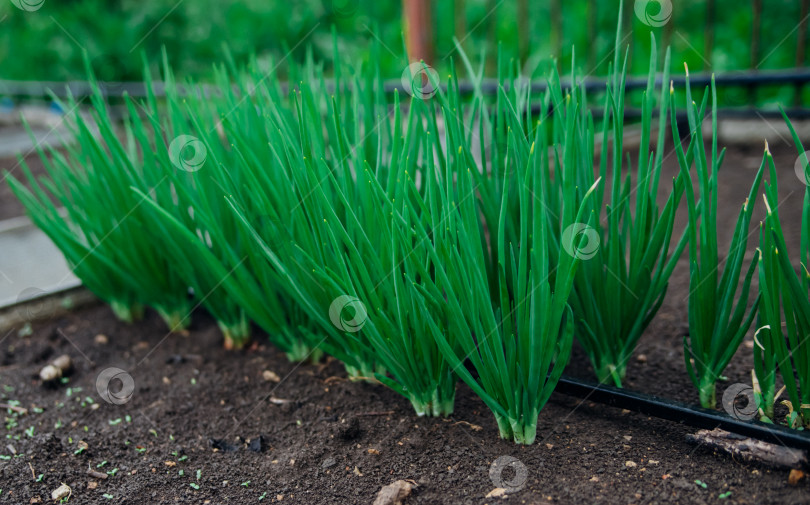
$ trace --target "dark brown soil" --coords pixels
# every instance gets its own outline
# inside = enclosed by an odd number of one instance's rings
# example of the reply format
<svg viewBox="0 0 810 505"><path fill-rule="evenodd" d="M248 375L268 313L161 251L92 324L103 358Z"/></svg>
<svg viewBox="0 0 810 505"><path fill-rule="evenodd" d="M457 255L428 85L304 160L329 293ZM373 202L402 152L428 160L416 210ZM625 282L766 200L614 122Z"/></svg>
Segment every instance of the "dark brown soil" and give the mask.
<svg viewBox="0 0 810 505"><path fill-rule="evenodd" d="M555 394L540 416L537 443L526 448L499 439L493 416L465 385L459 385L455 416L450 419L416 418L406 400L380 386L348 382L340 364L292 365L261 336L254 348L239 352L223 352L217 327L205 314L198 314L188 336L168 335L155 313L134 327L117 322L107 307L95 306L56 320L35 324L33 334L23 338L14 330L0 342L0 402L19 401L28 415L5 414L7 439L0 446L0 503L45 503L61 482L72 487L74 503L245 503L370 504L381 487L398 479L411 479L419 485L406 503L499 503L484 496L498 485L490 477L491 463L501 456L514 456L529 474L524 487L503 502L518 504L563 503L615 504L690 503L791 504L810 503L808 478L795 487L787 484L788 473L740 463L685 442L687 427ZM638 347L646 362L631 360L627 387L695 404L697 395L684 370L681 337L687 331L685 300L689 290L684 260L672 280L667 300ZM759 163L761 147L729 152L720 184L720 236L725 245ZM792 173L797 154L792 146L774 146L785 201L780 210L789 239L797 246L803 186ZM96 391L96 377L109 366L128 370L136 385L130 402L118 406L105 402ZM67 384L45 388L36 377L42 366L62 352L73 356L76 369ZM750 381L750 347L743 345L728 370L729 383ZM576 350L567 373L589 377L589 366L581 350ZM267 450L253 453L241 443L263 436ZM235 451L213 450L211 438L237 446ZM114 474L103 480L87 475L88 468ZM279 383L264 380L263 371L272 371L282 379ZM107 345L95 342L99 333L110 337ZM674 157L668 158L667 171L674 173ZM759 220L763 206L759 200L754 216ZM752 251L758 240L754 234L748 246ZM501 477L508 482L513 475L509 469ZM80 440L89 447L80 452Z"/></svg>

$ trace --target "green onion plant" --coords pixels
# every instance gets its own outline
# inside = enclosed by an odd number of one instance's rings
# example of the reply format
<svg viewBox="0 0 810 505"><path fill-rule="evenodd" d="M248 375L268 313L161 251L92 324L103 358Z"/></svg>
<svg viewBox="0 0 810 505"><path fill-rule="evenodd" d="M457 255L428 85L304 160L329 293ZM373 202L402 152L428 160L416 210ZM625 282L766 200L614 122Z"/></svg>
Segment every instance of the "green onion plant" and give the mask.
<svg viewBox="0 0 810 505"><path fill-rule="evenodd" d="M425 169L419 165L420 153L430 166L434 147L431 132L421 128L428 106L414 98L405 119L397 94L391 116L380 83L372 68L354 75L348 96L323 101L325 94L314 86L302 82L297 96L297 129L282 140L286 147L279 164L287 179L282 187L257 179L252 195L262 208L284 210L272 216L277 225L261 230L235 199L232 206L255 241L253 264L277 272L276 278L312 320L317 322L324 339L318 345L343 361L351 377L378 380L410 400L418 415L448 415L453 412L456 378L432 337L430 327L444 324L441 310L427 307L411 285L431 274L427 266L432 243L426 229L414 223L432 219L431 214L411 215L410 200L418 193L414 181L425 176ZM344 87L339 74L335 87ZM325 109L326 121L319 119ZM259 166L246 169L254 173Z"/></svg>
<svg viewBox="0 0 810 505"><path fill-rule="evenodd" d="M788 398L782 402L788 407L787 425L797 428L810 428L810 303L808 296L810 288L810 276L807 269L810 259L810 186L806 187L804 196L799 257L800 269L798 274L790 260L778 213L779 206L776 171L770 153L766 152L770 173L770 181L765 183L764 197L767 215L760 228L760 256L759 273L761 298L760 303L760 327L756 334L754 352L755 397L763 421L772 421L774 417L774 403L779 395L775 393L777 372L781 375ZM810 165L800 139L788 118L784 116L789 127L795 144L801 155L799 160L803 182L807 185L810 180Z"/></svg>
<svg viewBox="0 0 810 505"><path fill-rule="evenodd" d="M652 53L646 89L642 97L639 152L635 173L631 175L630 161L623 149L627 55L619 72L619 40L617 35L614 74L608 82L601 127L594 125L589 112L585 112L581 127L570 134L578 136L583 147L576 150L577 180L583 189L594 183L594 136L601 137L598 175L605 181L610 180L609 197L604 184L600 184L587 205L588 211L599 218L587 227L581 227L581 233L591 241L576 253L584 259L577 273L571 303L577 323L577 337L591 360L598 379L602 382L611 382L620 387L625 377L627 364L641 336L663 303L670 277L686 243L685 234L670 252L677 207L684 192L681 179L672 180L663 209L657 203L665 148L666 122L669 112L666 83L669 79L669 50L666 54L660 94L657 107L655 81L657 66L655 39L651 36ZM654 150L650 148L653 131L653 113L658 109L657 140ZM567 229L561 227L561 238Z"/></svg>
<svg viewBox="0 0 810 505"><path fill-rule="evenodd" d="M172 206L168 181L164 172L151 163L149 144L138 144L135 139L145 126L137 115L130 115L124 122L124 132L116 130L96 82L92 81L93 88L91 117L86 117L72 97L64 106L75 143L64 142L64 152L52 147L37 149L47 171L47 176L36 178L24 162L20 159L28 185L11 175L7 175L12 190L21 201L35 224L44 231L65 256L71 268L87 287L110 305L117 316L125 322L140 318L144 305L154 307L173 330L181 330L187 325L192 305L187 285L165 253L163 245L153 240L141 200L130 188L135 187L164 206Z"/></svg>
<svg viewBox="0 0 810 505"><path fill-rule="evenodd" d="M703 117L709 93L708 88L700 106L693 102L687 68L686 105L691 140L685 153L674 115L672 119L672 130L681 173L686 183L686 196L689 213L688 227L690 276L688 304L689 334L684 337L684 358L689 377L698 390L701 405L706 408L714 408L716 404L716 384L755 318L759 294L752 309L747 309L751 284L759 257L759 250L755 254L741 283L741 278L746 260L749 226L756 196L764 171L767 155L763 159L750 192L740 210L724 266L720 262L717 240L717 178L726 150L718 152L717 129L717 95L713 78L711 85L712 137L710 159L705 150L702 127ZM696 198L692 176L693 163L699 192ZM675 94L673 89L671 96L673 111L675 107Z"/></svg>

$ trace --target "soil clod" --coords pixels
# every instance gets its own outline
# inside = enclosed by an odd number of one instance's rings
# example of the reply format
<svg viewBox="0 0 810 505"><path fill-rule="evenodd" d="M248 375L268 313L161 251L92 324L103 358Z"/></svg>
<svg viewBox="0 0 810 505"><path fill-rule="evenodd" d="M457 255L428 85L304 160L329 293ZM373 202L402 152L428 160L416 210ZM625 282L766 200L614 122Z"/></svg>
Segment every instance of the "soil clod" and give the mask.
<svg viewBox="0 0 810 505"><path fill-rule="evenodd" d="M218 439L210 438L209 441L210 444L213 449L223 452L234 452L238 451L239 447L238 445L232 444L222 439Z"/></svg>
<svg viewBox="0 0 810 505"><path fill-rule="evenodd" d="M408 497L414 489L415 485L408 481L402 480L398 480L384 487L379 492L373 504L374 505L402 505L404 499Z"/></svg>

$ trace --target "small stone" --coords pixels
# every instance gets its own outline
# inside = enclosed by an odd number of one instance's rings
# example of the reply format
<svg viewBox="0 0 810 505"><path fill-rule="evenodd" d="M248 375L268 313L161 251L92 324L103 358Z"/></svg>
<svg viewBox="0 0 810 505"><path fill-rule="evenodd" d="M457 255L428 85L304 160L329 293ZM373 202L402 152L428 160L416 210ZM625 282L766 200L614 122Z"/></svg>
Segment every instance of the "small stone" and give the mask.
<svg viewBox="0 0 810 505"><path fill-rule="evenodd" d="M42 500L40 496L38 494L30 499L29 504L37 504L42 503Z"/></svg>
<svg viewBox="0 0 810 505"><path fill-rule="evenodd" d="M547 443L546 445L547 449L551 450L552 448L553 450L554 445L552 444Z"/></svg>
<svg viewBox="0 0 810 505"><path fill-rule="evenodd" d="M98 482L96 481L89 481L87 484L87 489L92 490L96 489L98 486Z"/></svg>
<svg viewBox="0 0 810 505"><path fill-rule="evenodd" d="M380 455L380 451L376 450L378 449L371 448L367 450L368 454L376 455Z"/></svg>
<svg viewBox="0 0 810 505"><path fill-rule="evenodd" d="M265 370L262 372L262 376L265 381L278 383L282 380L281 379L275 372L269 370Z"/></svg>
<svg viewBox="0 0 810 505"><path fill-rule="evenodd" d="M623 437L627 442L628 440L628 442L632 440L632 436L626 435Z"/></svg>
<svg viewBox="0 0 810 505"><path fill-rule="evenodd" d="M486 498L505 498L506 496L506 488L502 488L498 487L500 488L495 488L488 493L485 497Z"/></svg>
<svg viewBox="0 0 810 505"><path fill-rule="evenodd" d="M40 377L44 383L54 382L64 376L69 374L73 367L73 363L69 355L61 355L52 361L52 362L41 369L40 373Z"/></svg>
<svg viewBox="0 0 810 505"><path fill-rule="evenodd" d="M805 476L805 474L802 470L792 469L790 472L788 481L790 485L796 486Z"/></svg>
<svg viewBox="0 0 810 505"><path fill-rule="evenodd" d="M40 377L43 382L51 382L56 380L61 377L61 370L50 364L42 368L40 372Z"/></svg>
<svg viewBox="0 0 810 505"><path fill-rule="evenodd" d="M162 379L163 384L167 385L171 384L171 380L167 377L165 375Z"/></svg>
<svg viewBox="0 0 810 505"><path fill-rule="evenodd" d="M655 466L659 465L659 461L655 460L648 460L648 463L651 465L655 465Z"/></svg>
<svg viewBox="0 0 810 505"><path fill-rule="evenodd" d="M168 460L164 462L164 465L168 467L175 467L177 463L174 461L173 461Z"/></svg>
<svg viewBox="0 0 810 505"><path fill-rule="evenodd" d="M51 496L54 501L58 501L70 496L72 492L70 487L63 483L59 487L52 491Z"/></svg>
<svg viewBox="0 0 810 505"><path fill-rule="evenodd" d="M398 480L390 484L383 487L378 493L372 505L402 505L403 500L410 495L414 487L413 483L403 480Z"/></svg>
<svg viewBox="0 0 810 505"><path fill-rule="evenodd" d="M109 343L109 339L106 335L102 334L99 334L94 337L94 342L99 345L105 345Z"/></svg>
<svg viewBox="0 0 810 505"><path fill-rule="evenodd" d="M635 461L628 460L627 462L626 460L625 466L628 468L633 468L637 467L637 463L633 462Z"/></svg>
<svg viewBox="0 0 810 505"><path fill-rule="evenodd" d="M353 472L356 476L362 477L363 475L357 466L355 466Z"/></svg>
<svg viewBox="0 0 810 505"><path fill-rule="evenodd" d="M636 357L636 361L640 363L646 363L647 361L647 356L644 354L640 354Z"/></svg>
<svg viewBox="0 0 810 505"><path fill-rule="evenodd" d="M599 482L599 478L597 476L593 476L590 480L590 482Z"/></svg>
<svg viewBox="0 0 810 505"><path fill-rule="evenodd" d="M276 500L278 501L282 501L284 497L284 495L283 494L280 494L276 495Z"/></svg>
<svg viewBox="0 0 810 505"><path fill-rule="evenodd" d="M335 466L337 463L335 459L330 457L324 460L322 464L322 468L329 468Z"/></svg>

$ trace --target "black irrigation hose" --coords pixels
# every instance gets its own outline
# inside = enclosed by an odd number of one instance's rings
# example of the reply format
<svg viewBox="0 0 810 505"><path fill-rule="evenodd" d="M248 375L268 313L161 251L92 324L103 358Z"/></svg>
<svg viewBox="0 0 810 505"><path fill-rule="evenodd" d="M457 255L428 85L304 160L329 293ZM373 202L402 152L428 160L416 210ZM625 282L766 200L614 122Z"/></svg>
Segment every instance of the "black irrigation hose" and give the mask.
<svg viewBox="0 0 810 505"><path fill-rule="evenodd" d="M778 425L764 423L757 421L743 421L721 412L694 406L690 406L654 396L564 376L559 381L555 391L578 398L632 411L697 428L706 429L718 428L747 437L796 449L810 451L810 434Z"/></svg>
<svg viewBox="0 0 810 505"><path fill-rule="evenodd" d="M810 83L810 68L798 68L796 69L775 71L733 72L718 74L715 79L717 87L752 87L782 85L797 85ZM59 97L68 97L68 90L76 98L90 95L91 87L87 81L76 81L60 82L0 80L0 95L13 96L48 96L51 91ZM125 93L134 97L145 97L145 85L139 82L109 82L101 84L101 91L106 96L121 97ZM585 88L589 91L599 91L605 89L605 77L589 77L584 79ZM628 77L626 81L626 89L631 90L647 88L647 77ZM711 74L702 73L690 75L690 81L693 86L708 86L711 81ZM492 79L485 79L481 84L482 93L493 96L498 91L499 83ZM385 92L391 93L403 87L401 80L389 80L384 83ZM461 94L474 92L474 86L470 81L463 80L458 83ZM536 79L532 84L533 93L542 93L547 89L547 83ZM163 82L153 82L154 93L159 96L164 93ZM672 80L676 86L684 86L685 76L672 76ZM201 84L204 94L216 93L216 88ZM562 79L562 88L570 88L570 80ZM180 95L184 92L185 86L178 84ZM656 80L656 87L660 87L661 81L660 75ZM504 88L508 90L511 83L505 81Z"/></svg>

